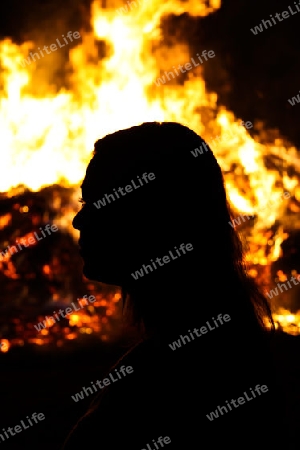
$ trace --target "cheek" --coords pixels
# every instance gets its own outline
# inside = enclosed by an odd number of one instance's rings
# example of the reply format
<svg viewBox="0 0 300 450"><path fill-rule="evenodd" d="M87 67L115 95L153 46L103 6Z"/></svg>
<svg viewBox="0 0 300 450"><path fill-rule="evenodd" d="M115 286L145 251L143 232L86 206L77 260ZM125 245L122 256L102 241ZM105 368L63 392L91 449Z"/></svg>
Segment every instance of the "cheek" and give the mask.
<svg viewBox="0 0 300 450"><path fill-rule="evenodd" d="M119 258L122 253L123 242L120 239L120 230L112 229L112 227L100 226L95 223L91 223L89 227L83 229L81 232L82 239L89 251L90 255L99 255L102 259L106 259L108 263L108 261L112 261L117 258Z"/></svg>

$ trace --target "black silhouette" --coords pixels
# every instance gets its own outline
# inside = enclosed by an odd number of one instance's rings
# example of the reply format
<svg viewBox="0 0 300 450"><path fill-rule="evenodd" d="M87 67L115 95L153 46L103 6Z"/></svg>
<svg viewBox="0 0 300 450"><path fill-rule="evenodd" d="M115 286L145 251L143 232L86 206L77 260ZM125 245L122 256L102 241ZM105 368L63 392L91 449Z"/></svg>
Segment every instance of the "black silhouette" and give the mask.
<svg viewBox="0 0 300 450"><path fill-rule="evenodd" d="M231 448L286 449L284 406L274 367L270 345L272 334L264 329L263 317L274 327L268 303L246 272L240 240L236 232L229 224L231 217L220 167L212 152L202 139L191 130L178 123L161 123L147 123L111 134L95 143L95 150L82 185L83 207L74 219L73 226L80 231L80 244L85 276L91 279L122 287L125 316L140 329L141 341L120 360L110 372L115 376L122 366L131 366L134 371L104 388L95 398L89 411L79 422L67 440L65 450L88 448L103 449L157 450L161 448L186 450ZM192 151L200 146L205 150L197 157L193 156ZM218 417L210 414L218 410Z"/></svg>

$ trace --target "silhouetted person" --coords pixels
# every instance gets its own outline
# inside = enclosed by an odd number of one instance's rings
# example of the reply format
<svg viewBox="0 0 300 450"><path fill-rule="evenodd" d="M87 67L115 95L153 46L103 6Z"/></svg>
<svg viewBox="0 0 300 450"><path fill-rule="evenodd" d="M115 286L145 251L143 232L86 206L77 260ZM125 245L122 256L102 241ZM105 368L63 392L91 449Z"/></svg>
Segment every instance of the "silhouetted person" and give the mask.
<svg viewBox="0 0 300 450"><path fill-rule="evenodd" d="M139 126L113 133L96 142L94 155L88 167L82 186L83 207L74 219L73 226L81 232L79 242L84 263L83 273L87 278L122 287L125 314L139 327L143 339L109 371L117 380L104 387L68 438L65 450L88 448L106 450L156 450L160 448L185 450L230 448L287 449L288 445L283 446L281 433L285 432L284 413L269 346L270 335L264 328L263 317L273 324L268 303L244 269L241 243L236 232L229 223L232 218L227 201L221 169L212 152L200 137L188 128L176 123L145 123ZM133 371L121 377L121 366L131 366ZM191 152L201 146L204 152L195 158Z"/></svg>

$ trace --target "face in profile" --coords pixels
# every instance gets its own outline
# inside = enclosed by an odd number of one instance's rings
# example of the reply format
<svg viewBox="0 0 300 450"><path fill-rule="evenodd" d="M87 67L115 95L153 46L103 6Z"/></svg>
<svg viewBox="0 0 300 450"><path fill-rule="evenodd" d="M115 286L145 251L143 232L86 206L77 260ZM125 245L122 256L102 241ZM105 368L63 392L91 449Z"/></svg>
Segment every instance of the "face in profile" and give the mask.
<svg viewBox="0 0 300 450"><path fill-rule="evenodd" d="M96 169L92 160L88 166L82 186L82 197L81 199L82 207L73 220L73 227L80 231L79 245L80 249L80 253L84 261L83 274L89 279L120 286L122 283L122 271L118 262L122 257L121 241L122 227L122 219L119 214L117 206L112 203L97 207L99 200L103 198L105 194L109 192L109 184L108 180L110 171L109 163L106 163L103 159L103 164L99 164Z"/></svg>

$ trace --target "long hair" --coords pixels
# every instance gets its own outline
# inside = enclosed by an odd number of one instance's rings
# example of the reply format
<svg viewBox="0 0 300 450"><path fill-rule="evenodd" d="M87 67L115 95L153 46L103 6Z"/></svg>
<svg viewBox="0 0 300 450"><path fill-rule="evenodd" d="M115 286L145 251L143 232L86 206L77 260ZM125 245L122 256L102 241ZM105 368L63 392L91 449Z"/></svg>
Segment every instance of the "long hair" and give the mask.
<svg viewBox="0 0 300 450"><path fill-rule="evenodd" d="M114 133L95 142L94 165L100 164L104 156L110 158L114 167L114 182L124 183L145 171L156 173L156 180L152 184L129 195L126 203L118 201L120 217L125 217L124 224L130 245L124 252L124 267L132 273L153 258L164 254L182 242L192 242L194 250L190 255L159 269L137 281L126 281L122 286L123 305L135 324L161 330L167 326L179 329L178 321L184 326L189 325L201 316L207 318L221 310L230 311L244 324L264 330L266 321L269 329L275 330L269 303L247 271L241 239L230 223L233 217L226 193L222 171L212 151L202 138L185 126L171 122L151 122ZM133 233L131 224L142 223ZM195 157L196 148L200 151Z"/></svg>

